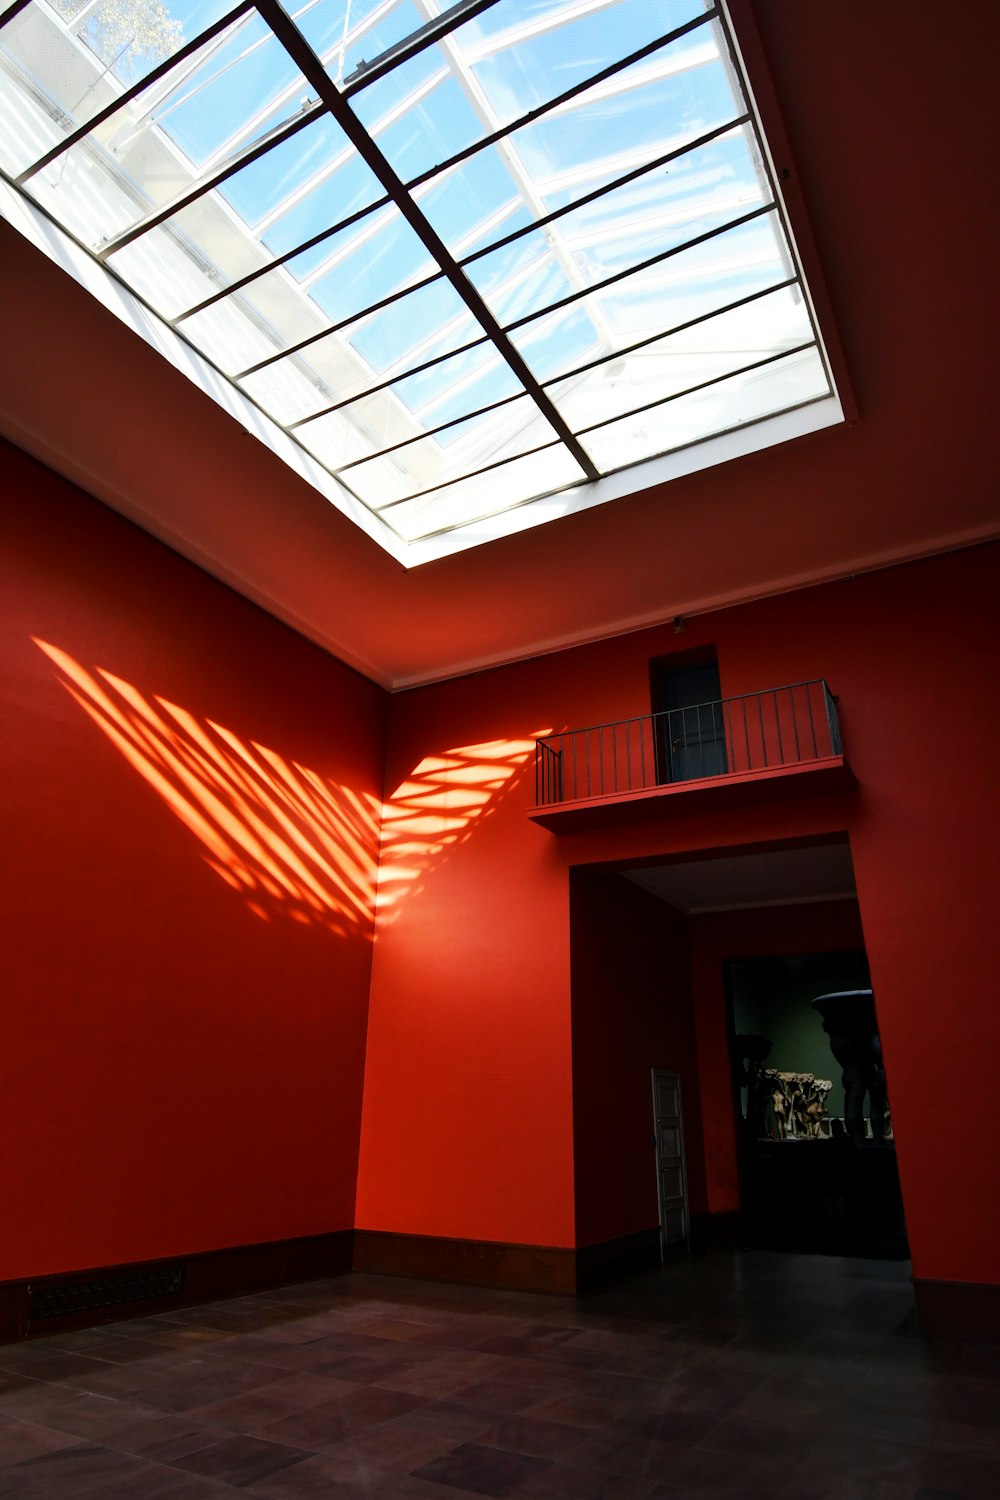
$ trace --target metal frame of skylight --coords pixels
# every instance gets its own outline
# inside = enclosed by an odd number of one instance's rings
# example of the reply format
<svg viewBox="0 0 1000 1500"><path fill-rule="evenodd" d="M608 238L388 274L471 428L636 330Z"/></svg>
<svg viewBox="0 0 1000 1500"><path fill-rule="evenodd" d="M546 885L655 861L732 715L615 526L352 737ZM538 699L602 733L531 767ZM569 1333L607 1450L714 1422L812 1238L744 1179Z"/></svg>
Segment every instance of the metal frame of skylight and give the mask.
<svg viewBox="0 0 1000 1500"><path fill-rule="evenodd" d="M687 242L593 285L586 285L547 307L522 316L504 328L492 315L474 288L471 300L461 285L462 269L465 265L551 223L654 169L657 163L646 162L590 193L476 251L461 262L453 258L407 194L407 189L418 189L426 182L441 180L442 174L472 156L505 139L527 123L564 106L578 95L592 88L600 79L611 79L640 58L654 52L679 35L717 20L731 54L732 45L725 18L717 4L667 36L651 43L575 85L572 89L521 116L505 127L499 127L438 165L420 174L404 187L365 132L343 105L346 89L337 90L326 73L324 64L305 42L285 13L273 0L259 0L256 5L246 4L237 6L145 76L97 115L91 118L17 178L18 183L25 182L46 164L67 150L76 141L91 133L100 122L116 112L123 104L175 69L179 61L203 48L206 41L256 9L306 79L316 89L318 100L309 102L308 118L297 117L268 133L264 143L253 141L250 150L227 162L225 169L155 214L155 222L160 223L260 156L316 118L328 112L349 136L355 136L355 144L364 159L388 169L385 179L388 189L385 197L349 216L339 224L319 233L193 308L187 309L168 322L175 325L215 302L239 292L243 287L327 238L392 202L402 211L432 255L436 255L443 271L403 288L336 326L343 327L398 299L419 284L424 285L444 275L460 290L467 305L486 331L483 338L469 341L455 349L404 370L397 369L392 376L329 407L281 426L295 441L293 430L365 399L395 382L491 341L503 351L502 336L505 332L551 315L559 308L590 297L605 286L639 272L645 267L689 247ZM588 361L574 370L564 371L546 381L536 381L516 350L511 364L522 383L522 388L559 435L553 442L539 446L548 448L563 443L592 478L598 474L588 458L584 464L574 434L564 423L545 395L546 386L563 383L573 376L622 357L625 353L666 338L678 330L668 328L625 348L613 349L607 354ZM350 77L351 93L356 92L469 19L494 4L497 0L468 0L437 17L429 19L423 28L397 44L383 57L359 66ZM522 398L519 392L422 431L409 438L328 471L335 475L371 462L462 422L505 407ZM518 453L388 503L386 509L413 502L421 497L523 457L525 453ZM665 160L693 151L706 139L713 139L738 126L750 124L754 140L760 146L757 128L746 113L699 140L685 143L661 158ZM806 348L816 347L830 376L824 353L815 327L811 305L805 298L814 337L810 343L779 351L746 368L751 369L783 359ZM709 321L734 307L770 294L790 284L802 284L796 279L760 289L734 303L715 309L678 327ZM783 231L780 240L788 233L778 199L777 205L770 203L689 243L697 243L765 213L776 212ZM103 260L154 226L153 218L147 218L101 249L98 258ZM603 421L580 428L580 432L589 432L623 419L633 413L621 412ZM666 397L634 409L640 411L663 405L690 392L672 392ZM584 0L583 4L571 9L588 12L603 8L610 0ZM8 7L0 19L0 26L10 20L24 8L24 3ZM733 377L743 372L734 369L701 384L705 387ZM489 51L490 45L509 44L512 32L508 31L480 50ZM287 357L296 350L287 348L254 369ZM563 24L565 11L552 12L551 25ZM534 504L542 497L529 497L519 502L519 506ZM477 523L466 518L457 524L462 529ZM335 330L331 327L314 337L319 340ZM270 100L266 112L273 112L277 101ZM740 93L746 93L746 86L740 73ZM249 394L243 390L243 398L257 405ZM199 351L201 358L212 364L212 359ZM368 506L377 514L384 508ZM711 434L703 441L711 441L716 434ZM761 160L767 159L761 149ZM483 123L491 124L488 116Z"/></svg>
<svg viewBox="0 0 1000 1500"><path fill-rule="evenodd" d="M708 24L718 16L718 8L714 6L702 15L630 54L616 65L603 68L544 104L519 116L507 128L499 128L434 169L420 174L405 185L407 192L438 182L447 171L528 124L559 110L593 89L595 85L681 37ZM614 191L619 187L724 135L747 122L751 117L745 111L721 126L650 161L571 203L501 238L458 262L462 268L520 238L558 221L567 214ZM410 283L376 303L353 312L347 317L236 372L231 378L239 381L281 360L362 319L417 288L418 283ZM174 327L198 311L237 292L303 251L305 244L283 254L280 258L260 268L175 318ZM379 201L308 242L314 244L383 206L384 200ZM289 425L296 426L347 403L339 403ZM600 284L582 289L582 295L587 296L601 288ZM596 9L608 5L608 0L600 0L587 8ZM425 278L424 285L437 278ZM349 399L360 399L360 392ZM451 350L441 360L451 357Z"/></svg>

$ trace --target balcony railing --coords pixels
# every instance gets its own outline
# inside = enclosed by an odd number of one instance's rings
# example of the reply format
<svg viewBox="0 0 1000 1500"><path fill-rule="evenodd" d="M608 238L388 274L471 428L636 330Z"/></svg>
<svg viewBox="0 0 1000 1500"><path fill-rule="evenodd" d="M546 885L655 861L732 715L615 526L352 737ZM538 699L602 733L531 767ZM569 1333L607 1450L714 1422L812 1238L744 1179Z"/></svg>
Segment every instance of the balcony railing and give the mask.
<svg viewBox="0 0 1000 1500"><path fill-rule="evenodd" d="M536 741L536 805L540 806L643 791L674 784L802 765L842 755L836 703L825 681L820 679L741 696L546 736Z"/></svg>

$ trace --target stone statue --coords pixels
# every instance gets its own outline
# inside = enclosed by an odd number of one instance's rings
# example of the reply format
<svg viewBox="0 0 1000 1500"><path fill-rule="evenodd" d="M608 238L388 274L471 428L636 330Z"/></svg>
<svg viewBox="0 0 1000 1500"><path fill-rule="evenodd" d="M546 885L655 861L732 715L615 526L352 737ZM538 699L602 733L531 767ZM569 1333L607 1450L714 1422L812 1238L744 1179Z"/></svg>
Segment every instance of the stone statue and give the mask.
<svg viewBox="0 0 1000 1500"><path fill-rule="evenodd" d="M884 1071L872 989L832 993L818 997L812 1001L830 1041L831 1051L843 1070L842 1076L845 1093L845 1129L849 1139L857 1143L865 1141L864 1099L867 1093L873 1139L880 1143L885 1133L887 1103Z"/></svg>

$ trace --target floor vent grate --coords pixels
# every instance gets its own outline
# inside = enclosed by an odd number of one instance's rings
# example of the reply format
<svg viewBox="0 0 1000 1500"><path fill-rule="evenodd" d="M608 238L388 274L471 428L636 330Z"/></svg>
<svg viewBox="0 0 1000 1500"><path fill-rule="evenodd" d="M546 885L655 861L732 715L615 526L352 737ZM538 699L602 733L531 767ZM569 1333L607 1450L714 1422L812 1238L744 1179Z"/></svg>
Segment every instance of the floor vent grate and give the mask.
<svg viewBox="0 0 1000 1500"><path fill-rule="evenodd" d="M78 1281L32 1287L30 1297L30 1321L113 1306L178 1293L184 1287L185 1271L183 1265L118 1274Z"/></svg>

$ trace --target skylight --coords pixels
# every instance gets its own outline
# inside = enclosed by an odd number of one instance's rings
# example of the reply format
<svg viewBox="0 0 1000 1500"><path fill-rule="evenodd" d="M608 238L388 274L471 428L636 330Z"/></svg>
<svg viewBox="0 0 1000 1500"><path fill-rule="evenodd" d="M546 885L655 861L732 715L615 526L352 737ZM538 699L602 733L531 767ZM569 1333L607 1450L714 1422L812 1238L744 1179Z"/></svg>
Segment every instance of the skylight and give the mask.
<svg viewBox="0 0 1000 1500"><path fill-rule="evenodd" d="M404 563L422 561L838 420L841 412L723 5L691 0L413 0L257 0L227 9L225 0L18 0L0 19L0 169L7 181L2 211L100 295L94 262L116 283L108 305L141 307L140 330Z"/></svg>

